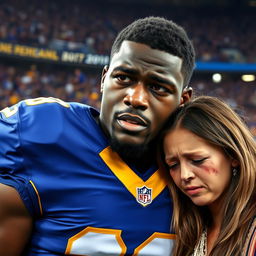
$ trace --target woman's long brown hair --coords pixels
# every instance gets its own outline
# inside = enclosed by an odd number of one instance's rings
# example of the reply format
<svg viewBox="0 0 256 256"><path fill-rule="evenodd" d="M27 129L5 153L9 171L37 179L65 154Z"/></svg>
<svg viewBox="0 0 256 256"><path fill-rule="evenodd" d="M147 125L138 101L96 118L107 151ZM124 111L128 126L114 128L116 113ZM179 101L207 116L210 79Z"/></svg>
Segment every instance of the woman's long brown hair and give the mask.
<svg viewBox="0 0 256 256"><path fill-rule="evenodd" d="M243 248L251 222L256 215L256 143L253 137L245 123L241 119L227 104L214 97L204 96L200 96L179 109L170 119L165 128L163 136L174 128L179 127L185 128L210 143L218 146L223 149L226 154L239 162L238 173L235 177L233 176L225 196L225 204L223 204L223 219L220 232L211 252L209 256L218 256L222 255L233 256L241 256ZM207 208L194 205L192 201L178 189L170 177L170 189L173 201L173 217L172 224L177 237L173 253L174 256L190 256L193 252L195 246L199 240L204 226L211 226L211 215Z"/></svg>

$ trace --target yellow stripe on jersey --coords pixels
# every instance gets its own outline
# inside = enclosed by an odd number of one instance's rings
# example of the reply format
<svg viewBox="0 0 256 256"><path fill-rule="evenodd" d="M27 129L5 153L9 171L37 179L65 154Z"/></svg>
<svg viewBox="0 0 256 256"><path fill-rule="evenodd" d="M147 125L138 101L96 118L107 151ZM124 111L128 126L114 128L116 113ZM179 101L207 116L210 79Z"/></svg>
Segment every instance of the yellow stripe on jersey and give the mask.
<svg viewBox="0 0 256 256"><path fill-rule="evenodd" d="M123 184L132 195L136 198L137 194L137 188L145 186L152 189L152 201L163 191L167 184L167 182L164 177L158 169L147 181L144 181L131 169L129 167L119 156L116 152L112 151L113 150L109 146L102 150L99 155L115 175ZM140 205L147 206L142 204Z"/></svg>
<svg viewBox="0 0 256 256"><path fill-rule="evenodd" d="M68 108L71 106L66 102L65 102L62 100L57 98L51 97L40 97L36 98L28 99L24 100L27 105L30 106L38 105L48 103L57 103L63 106L64 107Z"/></svg>
<svg viewBox="0 0 256 256"><path fill-rule="evenodd" d="M32 181L30 179L29 183L30 182L37 196L38 200L39 207L40 211L40 214L43 215L43 213L41 201L40 196L36 187Z"/></svg>

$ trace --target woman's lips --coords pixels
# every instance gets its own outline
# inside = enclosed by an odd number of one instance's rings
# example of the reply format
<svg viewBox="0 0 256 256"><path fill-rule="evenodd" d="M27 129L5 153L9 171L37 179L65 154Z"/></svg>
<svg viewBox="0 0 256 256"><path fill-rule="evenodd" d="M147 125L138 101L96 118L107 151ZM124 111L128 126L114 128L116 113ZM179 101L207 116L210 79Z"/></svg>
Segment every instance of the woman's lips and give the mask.
<svg viewBox="0 0 256 256"><path fill-rule="evenodd" d="M190 186L192 187L188 187L184 188L185 192L189 195L191 196L199 194L203 189L203 187L201 186Z"/></svg>

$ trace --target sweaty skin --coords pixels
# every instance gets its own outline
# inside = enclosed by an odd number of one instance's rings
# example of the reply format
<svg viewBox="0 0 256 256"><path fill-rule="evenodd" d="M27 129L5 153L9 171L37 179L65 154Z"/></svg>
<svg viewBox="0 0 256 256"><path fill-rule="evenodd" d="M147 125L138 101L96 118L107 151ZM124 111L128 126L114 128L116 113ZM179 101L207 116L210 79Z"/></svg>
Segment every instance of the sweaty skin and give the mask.
<svg viewBox="0 0 256 256"><path fill-rule="evenodd" d="M121 46L120 51L114 55L108 68L106 66L103 72L101 88L103 93L102 98L100 121L106 133L111 137L116 137L120 142L136 144L139 145L151 141L157 134L168 117L178 105L183 103L190 99L191 94L191 90L183 90L183 76L181 72L182 59L178 57L162 51L153 49L146 45L129 41L124 41Z"/></svg>

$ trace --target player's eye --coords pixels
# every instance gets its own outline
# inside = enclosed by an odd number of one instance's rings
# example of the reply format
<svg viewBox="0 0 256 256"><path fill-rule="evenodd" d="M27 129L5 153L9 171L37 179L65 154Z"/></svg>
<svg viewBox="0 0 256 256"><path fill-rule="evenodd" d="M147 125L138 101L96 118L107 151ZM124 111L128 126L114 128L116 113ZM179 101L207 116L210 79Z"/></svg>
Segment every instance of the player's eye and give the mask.
<svg viewBox="0 0 256 256"><path fill-rule="evenodd" d="M128 83L131 82L131 78L128 76L124 74L117 74L113 77L116 79L120 82L124 83Z"/></svg>
<svg viewBox="0 0 256 256"><path fill-rule="evenodd" d="M160 84L150 84L149 86L150 90L157 94L162 95L170 94L171 92L167 87L159 85Z"/></svg>

